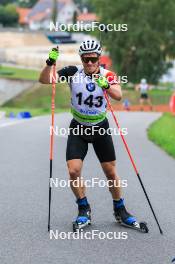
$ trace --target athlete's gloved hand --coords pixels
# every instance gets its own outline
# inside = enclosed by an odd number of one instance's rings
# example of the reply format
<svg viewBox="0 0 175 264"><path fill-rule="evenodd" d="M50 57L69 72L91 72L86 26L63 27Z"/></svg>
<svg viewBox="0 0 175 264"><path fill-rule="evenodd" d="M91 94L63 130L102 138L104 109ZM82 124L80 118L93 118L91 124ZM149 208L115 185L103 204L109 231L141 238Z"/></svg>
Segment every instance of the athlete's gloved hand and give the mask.
<svg viewBox="0 0 175 264"><path fill-rule="evenodd" d="M103 89L109 89L110 87L110 85L106 77L102 76L99 76L98 80L97 78L96 81L97 85Z"/></svg>
<svg viewBox="0 0 175 264"><path fill-rule="evenodd" d="M59 51L58 46L57 48L53 48L49 53L49 57L46 61L46 62L48 66L52 66L52 65L56 64L56 60L57 60L59 55Z"/></svg>

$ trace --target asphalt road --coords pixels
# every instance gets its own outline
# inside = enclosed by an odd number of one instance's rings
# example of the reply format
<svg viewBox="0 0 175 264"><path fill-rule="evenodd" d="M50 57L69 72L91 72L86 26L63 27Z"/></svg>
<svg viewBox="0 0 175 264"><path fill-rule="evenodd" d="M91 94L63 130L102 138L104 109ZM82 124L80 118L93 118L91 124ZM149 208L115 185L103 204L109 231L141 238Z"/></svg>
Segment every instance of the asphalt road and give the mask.
<svg viewBox="0 0 175 264"><path fill-rule="evenodd" d="M170 263L175 255L175 219L175 194L174 190L175 182L175 161L147 139L146 130L150 123L159 117L159 113L119 113L119 119L122 127L128 127L128 134L126 138L130 147L146 189L161 224L165 235L161 236L146 200L119 136L114 137L117 159L117 168L121 178L128 181L128 187L123 189L127 207L140 220L147 221L150 231L147 235L133 230L122 227L116 224L112 214L112 200L107 188L88 188L87 195L91 204L93 224L87 231L99 230L105 235L109 232L115 232L118 236L127 231L127 239L100 239L96 236L94 240L86 239L61 239L54 237L50 239L47 229L48 203L49 155L49 135L50 117L35 118L28 121L20 121L15 123L11 121L0 121L0 199L1 203L0 210L0 264L7 264L63 264L83 264L87 263L94 264L99 263L104 264L163 264ZM75 199L69 188L57 188L53 187L51 227L54 233L59 232L72 232L72 221L77 213ZM55 142L53 172L54 178L66 180L68 177L65 159L66 137L55 136ZM89 146L89 151L84 163L83 174L85 180L94 177L105 179L96 157L91 146ZM67 128L71 119L71 114L58 114L56 118L56 125ZM115 125L109 113L111 127Z"/></svg>

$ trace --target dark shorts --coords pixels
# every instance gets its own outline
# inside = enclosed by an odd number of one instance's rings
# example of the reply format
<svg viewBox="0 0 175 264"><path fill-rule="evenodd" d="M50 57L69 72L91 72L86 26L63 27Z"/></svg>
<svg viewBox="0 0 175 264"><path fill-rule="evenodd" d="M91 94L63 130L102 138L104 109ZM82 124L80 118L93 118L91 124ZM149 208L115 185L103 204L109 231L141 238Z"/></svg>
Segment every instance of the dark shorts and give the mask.
<svg viewBox="0 0 175 264"><path fill-rule="evenodd" d="M140 98L143 99L148 99L148 94L141 94Z"/></svg>
<svg viewBox="0 0 175 264"><path fill-rule="evenodd" d="M74 129L75 128L80 130L81 128L81 134L77 135L75 135L71 129L70 134L68 137L66 153L66 160L79 159L83 161L87 153L88 149L88 143L92 143L95 152L100 162L107 162L116 160L115 152L113 143L111 135L110 135L106 133L106 129L109 128L109 123L107 119L96 125L98 127L92 136L92 132L92 127L82 125L79 123L74 119L72 119L70 126L70 128ZM99 130L101 127L102 129L105 133L104 135L100 135ZM91 134L91 135L87 135L87 132L85 135L85 129L87 129L88 127L88 134Z"/></svg>

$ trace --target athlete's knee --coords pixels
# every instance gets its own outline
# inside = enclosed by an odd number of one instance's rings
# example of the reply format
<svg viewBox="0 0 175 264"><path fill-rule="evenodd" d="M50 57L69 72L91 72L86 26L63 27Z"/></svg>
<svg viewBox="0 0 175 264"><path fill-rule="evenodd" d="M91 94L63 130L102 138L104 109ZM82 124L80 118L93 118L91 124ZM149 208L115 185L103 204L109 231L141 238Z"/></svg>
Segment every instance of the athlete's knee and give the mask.
<svg viewBox="0 0 175 264"><path fill-rule="evenodd" d="M108 171L106 174L107 179L110 180L114 181L118 180L118 178L115 171Z"/></svg>
<svg viewBox="0 0 175 264"><path fill-rule="evenodd" d="M105 174L108 180L115 182L119 181L119 178L117 174L115 165L113 164L114 165L110 166L104 170L105 172Z"/></svg>
<svg viewBox="0 0 175 264"><path fill-rule="evenodd" d="M78 178L80 175L81 174L82 162L81 160L69 160L68 162L67 160L67 165L70 177L70 179L74 180Z"/></svg>
<svg viewBox="0 0 175 264"><path fill-rule="evenodd" d="M78 178L80 175L81 170L79 169L81 168L75 166L73 167L69 167L68 171L69 170L70 179L74 180Z"/></svg>
<svg viewBox="0 0 175 264"><path fill-rule="evenodd" d="M114 161L110 161L112 162L106 162L102 163L102 167L104 171L107 178L111 180L114 180L116 177L116 162Z"/></svg>

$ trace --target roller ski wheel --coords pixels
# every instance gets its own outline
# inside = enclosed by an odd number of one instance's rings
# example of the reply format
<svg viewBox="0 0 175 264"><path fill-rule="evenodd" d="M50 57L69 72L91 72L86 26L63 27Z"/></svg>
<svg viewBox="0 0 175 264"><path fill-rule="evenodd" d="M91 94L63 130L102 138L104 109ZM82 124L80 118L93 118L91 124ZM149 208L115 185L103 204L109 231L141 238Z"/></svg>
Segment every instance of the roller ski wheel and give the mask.
<svg viewBox="0 0 175 264"><path fill-rule="evenodd" d="M127 227L132 229L137 230L143 233L148 233L149 231L148 227L146 222L133 222L132 224L128 224L124 222L121 221L123 220L120 220L116 219L117 223L118 223L122 226Z"/></svg>
<svg viewBox="0 0 175 264"><path fill-rule="evenodd" d="M122 207L116 208L114 210L114 216L116 220L120 225L134 229L139 231L143 233L148 233L149 231L148 227L146 222L137 222L135 217L128 213L124 205L120 206Z"/></svg>
<svg viewBox="0 0 175 264"><path fill-rule="evenodd" d="M79 232L77 231L82 230L87 226L91 225L91 210L89 205L85 206L86 205L82 205L78 207L78 211L79 211L78 215L76 219L73 223L73 232Z"/></svg>
<svg viewBox="0 0 175 264"><path fill-rule="evenodd" d="M83 230L86 226L91 225L91 221L89 220L85 223L87 224L81 224L76 222L78 221L73 222L73 232L75 232L75 233L79 231L79 230Z"/></svg>

